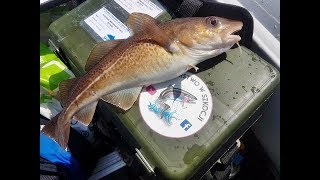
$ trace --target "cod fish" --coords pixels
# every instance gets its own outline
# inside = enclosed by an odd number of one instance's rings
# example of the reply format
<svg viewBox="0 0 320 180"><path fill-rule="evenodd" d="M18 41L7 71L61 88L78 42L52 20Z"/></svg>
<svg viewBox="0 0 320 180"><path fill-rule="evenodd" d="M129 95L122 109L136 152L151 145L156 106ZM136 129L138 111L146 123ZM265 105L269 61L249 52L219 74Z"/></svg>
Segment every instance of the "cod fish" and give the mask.
<svg viewBox="0 0 320 180"><path fill-rule="evenodd" d="M108 41L99 43L94 47L89 56L85 67L86 73L82 76L64 81L59 84L59 98L64 109L56 116L43 128L42 132L50 137L54 140L63 148L67 147L69 136L71 119L74 118L86 125L90 123L94 114L99 99L103 100L124 110L130 109L138 97L143 87L149 85L163 82L175 78L193 68L197 71L198 69L197 64L203 61L216 56L225 52L240 41L242 38L234 33L242 29L243 22L214 16L202 17L179 18L164 22L160 22L148 15L140 13L133 13L128 16L126 23L132 34L128 39Z"/></svg>

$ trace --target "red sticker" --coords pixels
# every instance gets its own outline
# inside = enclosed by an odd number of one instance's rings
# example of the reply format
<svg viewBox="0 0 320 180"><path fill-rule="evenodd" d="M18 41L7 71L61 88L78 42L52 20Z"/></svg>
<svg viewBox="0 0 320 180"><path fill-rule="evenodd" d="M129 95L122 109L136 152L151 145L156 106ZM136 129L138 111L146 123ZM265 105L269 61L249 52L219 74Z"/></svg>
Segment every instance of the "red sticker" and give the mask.
<svg viewBox="0 0 320 180"><path fill-rule="evenodd" d="M153 95L157 92L156 88L151 85L150 85L146 87L146 91L151 95Z"/></svg>

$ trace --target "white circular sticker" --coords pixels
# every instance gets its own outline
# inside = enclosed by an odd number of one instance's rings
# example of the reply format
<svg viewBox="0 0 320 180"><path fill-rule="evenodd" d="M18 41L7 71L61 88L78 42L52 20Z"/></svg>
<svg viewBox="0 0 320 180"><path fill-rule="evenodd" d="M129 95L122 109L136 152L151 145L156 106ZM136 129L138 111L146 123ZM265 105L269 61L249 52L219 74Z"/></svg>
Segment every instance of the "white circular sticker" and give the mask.
<svg viewBox="0 0 320 180"><path fill-rule="evenodd" d="M172 80L165 82L144 87L140 95L139 102L139 108L143 119L150 128L156 132L164 136L174 138L179 138L189 136L199 131L208 121L211 115L213 105L212 104L212 97L209 90L204 82L200 78L188 72Z"/></svg>

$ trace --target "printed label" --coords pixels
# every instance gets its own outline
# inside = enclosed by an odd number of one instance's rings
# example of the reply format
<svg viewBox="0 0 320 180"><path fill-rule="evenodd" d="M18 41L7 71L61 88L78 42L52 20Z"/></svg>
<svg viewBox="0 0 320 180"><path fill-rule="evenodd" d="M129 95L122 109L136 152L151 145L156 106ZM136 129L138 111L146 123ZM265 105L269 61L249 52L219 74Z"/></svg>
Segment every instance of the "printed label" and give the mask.
<svg viewBox="0 0 320 180"><path fill-rule="evenodd" d="M204 82L200 78L193 74L189 73L186 73L172 80L163 83L155 84L145 87L140 94L139 107L142 117L148 126L153 130L162 135L167 137L178 138L189 136L199 131L207 122L211 116L212 110L212 97L209 90Z"/></svg>
<svg viewBox="0 0 320 180"><path fill-rule="evenodd" d="M125 39L129 37L130 33L127 27L109 11L104 7L103 7L92 15L85 19L84 22L105 41L109 40L120 39Z"/></svg>
<svg viewBox="0 0 320 180"><path fill-rule="evenodd" d="M147 14L154 18L161 14L163 11L162 9L157 6L152 2L149 0L113 0L118 4L130 14L134 12L143 13Z"/></svg>

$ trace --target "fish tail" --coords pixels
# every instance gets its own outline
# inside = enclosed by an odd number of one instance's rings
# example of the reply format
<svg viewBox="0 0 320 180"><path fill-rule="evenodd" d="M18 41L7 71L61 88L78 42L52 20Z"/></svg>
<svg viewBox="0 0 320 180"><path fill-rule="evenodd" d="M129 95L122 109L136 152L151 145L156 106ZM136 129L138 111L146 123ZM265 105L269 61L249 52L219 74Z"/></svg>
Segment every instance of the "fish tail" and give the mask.
<svg viewBox="0 0 320 180"><path fill-rule="evenodd" d="M69 138L70 130L70 123L59 123L59 118L60 120L61 112L51 119L51 121L46 125L45 125L41 132L42 132L51 138L55 141L60 145L62 149L65 149L67 146Z"/></svg>

